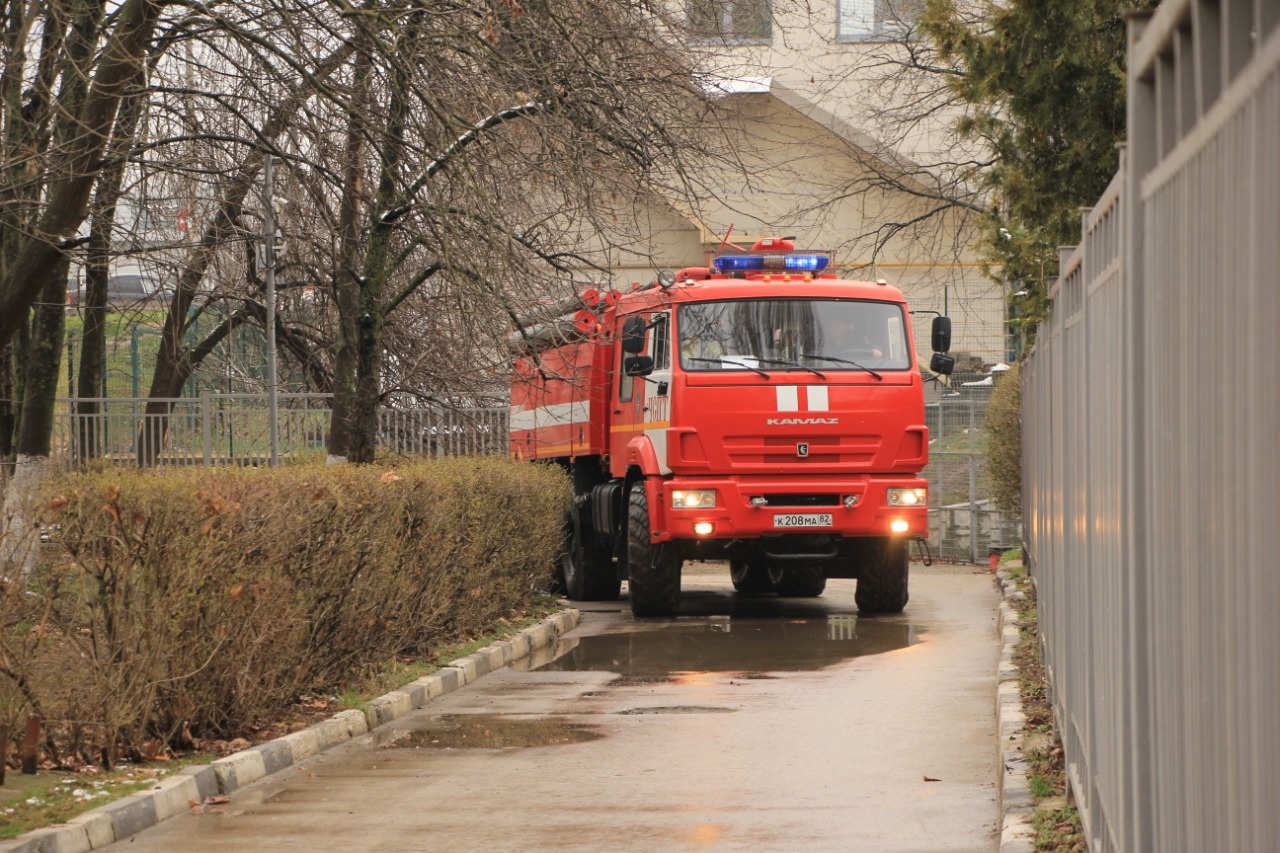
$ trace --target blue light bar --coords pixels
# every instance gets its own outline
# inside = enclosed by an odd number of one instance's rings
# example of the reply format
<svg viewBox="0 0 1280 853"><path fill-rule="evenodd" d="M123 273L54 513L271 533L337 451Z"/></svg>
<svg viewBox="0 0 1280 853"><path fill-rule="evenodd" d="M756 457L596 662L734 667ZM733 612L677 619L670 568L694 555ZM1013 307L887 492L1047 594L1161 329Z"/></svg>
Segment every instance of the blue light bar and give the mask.
<svg viewBox="0 0 1280 853"><path fill-rule="evenodd" d="M826 254L749 254L718 256L714 258L713 265L719 272L728 272L739 271L744 272L776 269L790 271L820 272L828 266L830 259Z"/></svg>
<svg viewBox="0 0 1280 853"><path fill-rule="evenodd" d="M785 269L816 272L824 270L828 265L830 259L827 255L809 254L785 255Z"/></svg>

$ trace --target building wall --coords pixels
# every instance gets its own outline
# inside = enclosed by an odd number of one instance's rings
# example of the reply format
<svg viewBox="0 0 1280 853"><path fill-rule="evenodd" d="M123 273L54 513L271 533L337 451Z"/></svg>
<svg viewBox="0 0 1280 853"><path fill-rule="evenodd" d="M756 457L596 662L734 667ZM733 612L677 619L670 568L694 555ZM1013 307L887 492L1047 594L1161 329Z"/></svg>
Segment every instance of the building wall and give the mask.
<svg viewBox="0 0 1280 853"><path fill-rule="evenodd" d="M833 250L840 273L850 277L886 281L902 288L915 308L949 313L954 321L953 351L987 365L1006 359L1005 303L1000 286L985 276L971 244L975 236L973 216L955 211L931 215L939 204L919 194L927 190L928 175L911 175L900 163L884 161L866 135L774 81L755 81L723 97L723 144L735 159L709 162L698 178L705 190L691 200L650 199L647 205L630 198L614 210L615 231L595 244L604 266L614 271L613 286L625 289L633 282L652 280L657 269L702 265L726 237L742 246L761 236L793 236L798 246ZM924 340L930 317L921 313L917 322L917 337ZM889 179L907 184L911 192L886 186Z"/></svg>

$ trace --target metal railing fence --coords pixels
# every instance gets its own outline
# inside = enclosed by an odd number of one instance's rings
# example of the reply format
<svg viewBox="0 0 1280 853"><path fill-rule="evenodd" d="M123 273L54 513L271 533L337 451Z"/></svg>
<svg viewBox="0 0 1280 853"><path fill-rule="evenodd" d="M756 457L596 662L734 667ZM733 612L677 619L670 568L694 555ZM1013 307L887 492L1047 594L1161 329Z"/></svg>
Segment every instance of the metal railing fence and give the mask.
<svg viewBox="0 0 1280 853"><path fill-rule="evenodd" d="M140 446L156 465L221 465L266 466L271 456L268 398L261 394L203 392L199 397L167 399L169 414L148 414L146 398L78 398L58 402L52 456L54 464L68 470L91 458L113 464L138 465ZM984 388L939 398L927 405L927 419L931 432L931 461L924 474L930 481L930 551L937 558L985 563L990 546L1015 544L1020 540L1018 520L996 508L986 470L985 416L990 388ZM408 457L501 454L508 453L508 408L504 404L471 408L384 408L379 412L378 453ZM331 411L330 395L280 393L276 450L283 465L325 457ZM77 403L95 404L98 413L77 414ZM162 446L147 449L147 442L163 435ZM147 428L163 418L165 431Z"/></svg>
<svg viewBox="0 0 1280 853"><path fill-rule="evenodd" d="M271 456L268 398L264 395L204 393L198 397L167 400L168 414L148 414L146 398L82 398L58 401L51 458L56 466L70 469L91 458L114 464L137 464L141 449L159 465L267 465ZM506 454L508 407L504 405L472 408L429 407L410 409L384 408L379 411L378 453L406 456L442 456ZM329 394L278 394L277 450L283 464L325 458L333 402ZM162 447L147 448L148 436L161 434L160 430L147 428L165 420ZM76 413L76 402L97 404L98 412L91 414Z"/></svg>
<svg viewBox="0 0 1280 853"><path fill-rule="evenodd" d="M1128 141L1116 179L1084 219L1082 244L1064 256L1051 311L1023 373L1024 518L1027 555L1038 594L1043 650L1073 790L1092 851L1255 851L1280 849L1280 714L1280 633L1274 611L1280 602L1280 575L1270 558L1280 507L1275 484L1280 481L1280 396L1269 389L1264 366L1280 313L1280 76L1280 4L1245 0L1167 0L1153 16L1130 18Z"/></svg>

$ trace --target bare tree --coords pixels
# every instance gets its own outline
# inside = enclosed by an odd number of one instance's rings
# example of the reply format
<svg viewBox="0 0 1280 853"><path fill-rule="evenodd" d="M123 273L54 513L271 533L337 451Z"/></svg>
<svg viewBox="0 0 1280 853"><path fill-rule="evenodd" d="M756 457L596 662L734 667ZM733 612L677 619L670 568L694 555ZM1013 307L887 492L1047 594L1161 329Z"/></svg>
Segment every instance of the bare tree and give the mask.
<svg viewBox="0 0 1280 853"><path fill-rule="evenodd" d="M38 297L30 282L47 282L73 255L85 271L86 329L77 384L83 397L101 383L106 277L121 253L167 271L172 283L147 412L136 443L142 465L159 454L174 397L238 326L264 324L267 311L256 253L262 223L261 167L267 157L277 158L288 205L279 217L292 237L279 335L283 352L303 366L311 386L334 391L336 416L328 439L333 456L372 459L376 407L386 399L472 397L492 389L510 318L523 306L602 278L598 258L619 230L614 214L633 200L689 193L692 159L712 154L704 129L710 109L687 53L673 49L663 4L484 0L425 6L404 0L366 0L355 15L347 3L286 0L202 4L198 9L130 0L118 8L85 3L77 26L59 3L11 4L5 114L4 263L0 267L0 341L19 334L18 362L44 370L60 350L60 330L18 322ZM70 55L78 44L83 67L69 74L45 55ZM85 81L80 105L54 86L57 80ZM181 214L182 233L158 234L155 222ZM36 329L47 339L41 355L25 357ZM95 445L89 432L78 438L83 455ZM44 12L38 24L21 17L26 8ZM55 116L77 132L55 133ZM26 104L13 94L32 81ZM292 299L290 285L310 296Z"/></svg>
<svg viewBox="0 0 1280 853"><path fill-rule="evenodd" d="M63 336L68 257L65 250L82 223L121 99L140 76L150 36L160 12L159 4L128 0L108 18L105 3L16 3L6 6L6 60L3 73L4 181L0 193L0 341L6 345L18 334L18 389L21 401L15 446L17 462L12 486L6 490L4 516L6 535L0 542L0 561L31 563L33 532L29 506L35 484L43 477L51 445L53 411Z"/></svg>
<svg viewBox="0 0 1280 853"><path fill-rule="evenodd" d="M8 344L23 324L86 217L91 194L104 163L103 155L121 102L128 90L140 83L149 44L165 4L151 0L126 0L105 17L106 3L10 3L8 9L5 79L6 185L0 192L5 208L5 262L0 271L0 344ZM38 41L40 54L28 61L28 46ZM56 119L62 129L52 131L52 142L43 139ZM35 66L34 87L25 88L31 66Z"/></svg>

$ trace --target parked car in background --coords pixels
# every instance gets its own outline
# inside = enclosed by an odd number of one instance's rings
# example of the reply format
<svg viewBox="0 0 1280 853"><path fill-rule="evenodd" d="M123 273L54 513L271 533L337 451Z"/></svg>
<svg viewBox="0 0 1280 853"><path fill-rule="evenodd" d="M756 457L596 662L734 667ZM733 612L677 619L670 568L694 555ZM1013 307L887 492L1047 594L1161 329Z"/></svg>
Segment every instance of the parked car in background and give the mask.
<svg viewBox="0 0 1280 853"><path fill-rule="evenodd" d="M167 300L172 290L172 286L157 277L144 273L131 273L112 276L108 280L107 303L118 307L162 303ZM78 305L84 303L86 292L86 285L81 281L76 289L68 291L68 305Z"/></svg>

